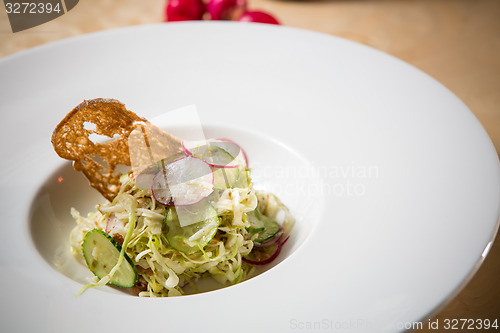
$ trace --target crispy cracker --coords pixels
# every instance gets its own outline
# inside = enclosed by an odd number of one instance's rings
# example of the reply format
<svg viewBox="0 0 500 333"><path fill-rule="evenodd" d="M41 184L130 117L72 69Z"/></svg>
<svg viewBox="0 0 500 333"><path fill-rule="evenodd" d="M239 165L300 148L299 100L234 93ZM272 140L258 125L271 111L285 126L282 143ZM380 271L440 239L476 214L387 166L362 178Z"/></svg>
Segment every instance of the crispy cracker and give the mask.
<svg viewBox="0 0 500 333"><path fill-rule="evenodd" d="M100 192L107 200L112 201L120 189L120 173L116 168L122 166L131 167L130 149L134 150L134 156L141 156L135 159L134 166L151 164L156 155L151 149L152 145L156 150L160 150L167 156L178 152L182 150L181 140L165 132L125 108L124 104L115 99L100 99L86 100L77 106L58 124L53 133L51 141L56 152L60 157L73 161L74 170L82 171L89 181L90 185ZM100 142L93 137L97 135L107 139ZM135 133L129 141L130 133Z"/></svg>

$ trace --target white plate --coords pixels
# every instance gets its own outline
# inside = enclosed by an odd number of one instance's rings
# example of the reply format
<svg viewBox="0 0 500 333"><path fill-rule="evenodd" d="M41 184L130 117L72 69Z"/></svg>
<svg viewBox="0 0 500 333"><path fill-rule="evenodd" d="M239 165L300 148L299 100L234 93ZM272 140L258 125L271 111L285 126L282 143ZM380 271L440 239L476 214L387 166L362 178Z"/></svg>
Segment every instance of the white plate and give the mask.
<svg viewBox="0 0 500 333"><path fill-rule="evenodd" d="M344 330L354 332L396 332L411 324L419 323L458 292L479 266L496 232L499 209L499 171L497 154L482 127L463 103L439 83L418 70L381 52L335 37L290 28L265 25L203 22L150 25L92 34L46 45L0 60L0 106L3 128L0 135L2 144L0 262L1 323L5 331L70 332L119 331L220 332L280 332L306 330ZM256 182L277 192L299 217L293 240L277 265L258 277L232 287L198 295L164 299L144 299L93 289L78 298L74 297L81 285L74 272L57 261L65 255L66 225L73 223L65 205L92 206L86 186L53 151L49 140L54 127L70 109L84 99L107 96L121 100L130 109L147 118L194 103L208 132L232 136L243 143L256 170ZM57 176L67 177L58 188Z"/></svg>

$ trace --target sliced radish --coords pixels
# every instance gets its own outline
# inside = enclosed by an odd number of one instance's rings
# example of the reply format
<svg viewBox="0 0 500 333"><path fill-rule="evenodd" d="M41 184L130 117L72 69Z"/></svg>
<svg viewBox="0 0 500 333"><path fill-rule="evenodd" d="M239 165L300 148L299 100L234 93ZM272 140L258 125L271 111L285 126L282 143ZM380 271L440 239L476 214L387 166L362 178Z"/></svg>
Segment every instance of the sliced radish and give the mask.
<svg viewBox="0 0 500 333"><path fill-rule="evenodd" d="M182 158L187 155L180 153L167 157L160 161L139 171L134 172L135 176L135 182L137 187L141 189L151 189L153 182L153 180L156 175L161 169L163 165L166 165L174 161Z"/></svg>
<svg viewBox="0 0 500 333"><path fill-rule="evenodd" d="M224 168L231 168L238 167L239 165L238 161L241 154L241 149L235 142L216 140L211 139L206 141L196 142L191 142L183 141L183 148L186 154L199 158L203 160L213 167Z"/></svg>
<svg viewBox="0 0 500 333"><path fill-rule="evenodd" d="M105 232L111 236L112 237L119 240L121 237L122 241L126 233L125 223L118 219L114 213L111 213L107 221Z"/></svg>
<svg viewBox="0 0 500 333"><path fill-rule="evenodd" d="M244 149L239 144L232 140L227 138L220 138L219 140L221 141L230 142L238 146L239 150L240 150L240 154L243 159L245 163L245 166L248 166L248 158L246 153Z"/></svg>
<svg viewBox="0 0 500 333"><path fill-rule="evenodd" d="M116 217L114 213L111 213L107 221L105 232L109 234L111 230L117 227L118 226L118 222L120 222Z"/></svg>
<svg viewBox="0 0 500 333"><path fill-rule="evenodd" d="M272 245L255 249L251 252L249 256L243 257L242 260L252 265L265 265L270 263L276 259L280 253L283 246L289 238L288 236L281 242L277 242Z"/></svg>
<svg viewBox="0 0 500 333"><path fill-rule="evenodd" d="M160 203L166 206L183 206L195 204L212 193L214 178L212 168L204 161L196 157L189 156L174 161L166 165L157 173L153 179L152 186L152 193L154 198Z"/></svg>

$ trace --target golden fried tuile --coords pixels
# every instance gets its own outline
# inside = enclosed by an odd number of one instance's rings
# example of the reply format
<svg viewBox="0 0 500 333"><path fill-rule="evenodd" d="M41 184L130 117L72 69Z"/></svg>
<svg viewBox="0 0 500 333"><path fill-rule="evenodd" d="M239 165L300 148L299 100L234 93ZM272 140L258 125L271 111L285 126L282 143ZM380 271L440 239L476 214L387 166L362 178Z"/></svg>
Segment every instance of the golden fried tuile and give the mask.
<svg viewBox="0 0 500 333"><path fill-rule="evenodd" d="M113 99L98 98L84 101L67 114L54 130L51 141L56 152L62 158L73 161L74 170L82 171L89 181L90 185L101 193L107 200L112 201L120 189L120 178L121 172L117 169L121 166L129 167L133 165L135 169L149 165L160 159L159 155L166 156L173 155L182 151L181 140L163 131L137 115L133 112L126 109L123 103ZM103 137L107 140L93 140L93 136ZM131 163L131 151L134 157Z"/></svg>

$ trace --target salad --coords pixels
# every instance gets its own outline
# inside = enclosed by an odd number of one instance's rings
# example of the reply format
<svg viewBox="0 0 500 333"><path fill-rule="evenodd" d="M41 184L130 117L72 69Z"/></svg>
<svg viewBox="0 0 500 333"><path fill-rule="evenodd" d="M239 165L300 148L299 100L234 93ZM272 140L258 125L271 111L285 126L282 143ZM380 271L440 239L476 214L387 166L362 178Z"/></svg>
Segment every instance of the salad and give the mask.
<svg viewBox="0 0 500 333"><path fill-rule="evenodd" d="M69 235L72 253L88 266L94 277L79 293L90 287L103 286L107 284L122 288L127 288L138 296L151 297L178 296L198 292L197 282L203 279L215 279L222 287L238 283L252 276L257 266L271 263L278 255L283 245L288 239L294 220L286 206L273 194L254 190L247 158L240 146L229 140L207 140L203 142L189 143L183 142L180 152L139 169L133 168L120 176L120 186L117 194L111 201L97 205L95 210L84 216L73 207L70 211L77 224Z"/></svg>

